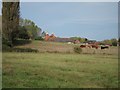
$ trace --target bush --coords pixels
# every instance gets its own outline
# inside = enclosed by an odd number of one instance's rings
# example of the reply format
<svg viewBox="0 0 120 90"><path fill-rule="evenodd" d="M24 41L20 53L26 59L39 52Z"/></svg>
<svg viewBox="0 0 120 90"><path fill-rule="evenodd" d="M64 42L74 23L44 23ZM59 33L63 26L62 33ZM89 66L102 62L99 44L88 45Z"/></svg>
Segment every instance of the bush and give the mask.
<svg viewBox="0 0 120 90"><path fill-rule="evenodd" d="M74 47L74 51L75 53L79 53L79 55L82 51L82 50L79 46L75 46L77 47Z"/></svg>
<svg viewBox="0 0 120 90"><path fill-rule="evenodd" d="M38 50L37 49L25 48L13 48L12 52L13 51L18 52L38 52Z"/></svg>
<svg viewBox="0 0 120 90"><path fill-rule="evenodd" d="M35 40L38 40L43 41L44 39L40 36L38 37L36 37Z"/></svg>
<svg viewBox="0 0 120 90"><path fill-rule="evenodd" d="M117 42L113 41L115 42L112 42L113 47L114 46L117 46Z"/></svg>
<svg viewBox="0 0 120 90"><path fill-rule="evenodd" d="M30 40L21 39L17 39L13 41L13 43L15 46L20 45L30 44L32 41Z"/></svg>
<svg viewBox="0 0 120 90"><path fill-rule="evenodd" d="M2 52L40 52L36 49L26 48L11 48L5 45L3 45L2 48Z"/></svg>
<svg viewBox="0 0 120 90"><path fill-rule="evenodd" d="M2 49L3 53L5 51L12 51L11 47L5 44L2 45Z"/></svg>
<svg viewBox="0 0 120 90"><path fill-rule="evenodd" d="M2 45L6 47L6 46L11 47L13 46L11 41L9 41L6 39L2 37Z"/></svg>

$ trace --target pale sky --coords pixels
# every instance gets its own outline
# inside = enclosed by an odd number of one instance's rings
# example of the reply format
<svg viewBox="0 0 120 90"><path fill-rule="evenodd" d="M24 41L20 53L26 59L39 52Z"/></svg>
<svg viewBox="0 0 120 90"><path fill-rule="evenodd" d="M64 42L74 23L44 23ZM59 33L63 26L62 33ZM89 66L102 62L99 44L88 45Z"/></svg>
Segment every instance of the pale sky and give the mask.
<svg viewBox="0 0 120 90"><path fill-rule="evenodd" d="M68 37L77 36L84 37L89 39L102 40L106 39L117 38L118 36L118 3L116 2L75 2L66 2L68 3L63 2L59 3L51 2L42 3L44 2L22 2L21 5L21 16L22 18L26 18L34 21L38 26L42 28L43 31L46 31L51 34L52 33L53 33L57 36L62 37Z"/></svg>

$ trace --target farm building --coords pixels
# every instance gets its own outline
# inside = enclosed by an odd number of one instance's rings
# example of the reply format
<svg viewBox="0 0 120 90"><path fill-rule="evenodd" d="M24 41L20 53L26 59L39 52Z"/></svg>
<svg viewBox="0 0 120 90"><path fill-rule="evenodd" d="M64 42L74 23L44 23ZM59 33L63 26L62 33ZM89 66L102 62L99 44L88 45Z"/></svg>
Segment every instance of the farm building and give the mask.
<svg viewBox="0 0 120 90"><path fill-rule="evenodd" d="M70 38L61 38L57 37L53 34L49 35L47 32L44 39L45 41L49 41L60 42L74 42L74 40ZM76 42L77 44L77 41Z"/></svg>
<svg viewBox="0 0 120 90"><path fill-rule="evenodd" d="M48 32L45 36L45 41L54 41L56 37L54 34L49 35Z"/></svg>
<svg viewBox="0 0 120 90"><path fill-rule="evenodd" d="M74 42L74 40L70 38L58 38L58 37L54 39L54 42Z"/></svg>

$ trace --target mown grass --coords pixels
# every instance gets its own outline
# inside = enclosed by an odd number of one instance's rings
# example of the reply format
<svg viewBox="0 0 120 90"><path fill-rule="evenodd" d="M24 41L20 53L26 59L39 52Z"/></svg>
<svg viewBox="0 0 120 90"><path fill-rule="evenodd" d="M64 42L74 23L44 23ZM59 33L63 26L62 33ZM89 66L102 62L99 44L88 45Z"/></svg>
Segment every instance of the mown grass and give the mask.
<svg viewBox="0 0 120 90"><path fill-rule="evenodd" d="M82 54L76 54L48 53L15 53L13 52L9 53L5 52L7 53L3 53L3 78L2 82L3 88L9 87L20 88L28 87L45 88L97 88L95 87L100 88L108 87L110 88L114 87L118 87L118 56L116 55L99 55L95 54L91 55L87 54L88 55Z"/></svg>

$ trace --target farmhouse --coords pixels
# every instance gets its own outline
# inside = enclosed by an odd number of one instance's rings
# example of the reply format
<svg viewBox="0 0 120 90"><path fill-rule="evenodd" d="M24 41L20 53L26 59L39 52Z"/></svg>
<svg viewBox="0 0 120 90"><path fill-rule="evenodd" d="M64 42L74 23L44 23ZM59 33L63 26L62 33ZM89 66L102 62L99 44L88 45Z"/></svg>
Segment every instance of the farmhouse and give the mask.
<svg viewBox="0 0 120 90"><path fill-rule="evenodd" d="M49 35L47 32L44 39L45 41L49 41L60 42L74 42L74 40L70 38L61 38L57 37L53 34Z"/></svg>
<svg viewBox="0 0 120 90"><path fill-rule="evenodd" d="M44 39L46 40L44 41L54 41L56 37L54 34L49 35L47 32Z"/></svg>

